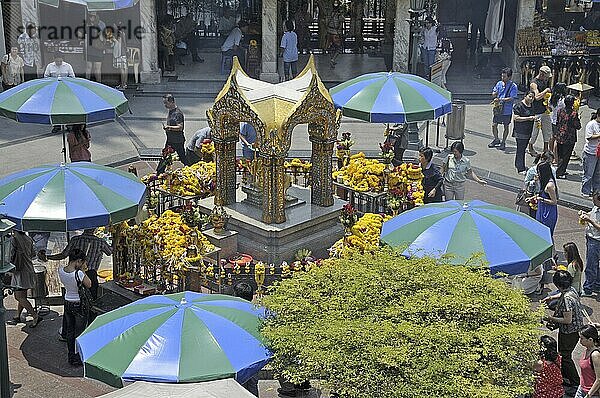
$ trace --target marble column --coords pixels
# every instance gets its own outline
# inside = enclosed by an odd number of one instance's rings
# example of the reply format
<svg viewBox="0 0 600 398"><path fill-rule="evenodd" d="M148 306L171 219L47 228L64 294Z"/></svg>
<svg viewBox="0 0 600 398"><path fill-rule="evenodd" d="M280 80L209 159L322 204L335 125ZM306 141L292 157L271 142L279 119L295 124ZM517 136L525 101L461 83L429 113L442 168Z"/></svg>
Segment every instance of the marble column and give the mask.
<svg viewBox="0 0 600 398"><path fill-rule="evenodd" d="M517 13L516 29L520 29L533 26L535 12L535 8L536 0L518 0Z"/></svg>
<svg viewBox="0 0 600 398"><path fill-rule="evenodd" d="M0 52L2 56L6 50L6 43L4 31L4 19L2 10L2 6L0 4Z"/></svg>
<svg viewBox="0 0 600 398"><path fill-rule="evenodd" d="M23 27L25 27L29 24L32 23L39 27L39 22L40 20L38 10L37 1L27 0L21 0L21 14Z"/></svg>
<svg viewBox="0 0 600 398"><path fill-rule="evenodd" d="M508 65L512 67L514 71L518 71L520 68L518 56L516 52L517 46L517 35L518 30L523 28L532 27L534 23L535 8L536 0L519 0L517 7L517 16L515 26L516 31L515 34L514 42L512 46L513 50L510 54L512 56L506 60Z"/></svg>
<svg viewBox="0 0 600 398"><path fill-rule="evenodd" d="M262 63L262 67L260 77L261 80L273 83L279 83L279 75L277 71L277 66L278 62L277 55L278 50L277 39L277 0L263 0L262 3Z"/></svg>
<svg viewBox="0 0 600 398"><path fill-rule="evenodd" d="M140 77L141 83L152 84L158 84L161 80L161 72L158 65L157 22L155 8L155 1L161 0L142 0L139 2L140 12L140 24L142 29L141 38L141 54Z"/></svg>
<svg viewBox="0 0 600 398"><path fill-rule="evenodd" d="M396 0L396 9L394 35L393 60L393 71L404 72L408 72L409 68L409 60L410 30L410 25L408 21L410 16L408 11L410 8L410 0Z"/></svg>

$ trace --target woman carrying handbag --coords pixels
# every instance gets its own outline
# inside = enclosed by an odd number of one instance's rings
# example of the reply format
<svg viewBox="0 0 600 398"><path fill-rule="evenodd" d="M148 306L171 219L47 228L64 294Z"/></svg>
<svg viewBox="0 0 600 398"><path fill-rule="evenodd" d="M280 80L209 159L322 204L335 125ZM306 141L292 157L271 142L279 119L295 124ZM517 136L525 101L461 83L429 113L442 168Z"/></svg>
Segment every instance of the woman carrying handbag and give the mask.
<svg viewBox="0 0 600 398"><path fill-rule="evenodd" d="M64 312L68 353L68 363L74 366L82 366L82 362L79 356L75 351L75 339L84 331L87 324L88 317L87 310L83 304L80 295L80 285L88 289L91 287L91 281L82 269L86 263L86 255L81 249L73 249L69 255L69 263L64 267L59 269L59 278L65 289Z"/></svg>

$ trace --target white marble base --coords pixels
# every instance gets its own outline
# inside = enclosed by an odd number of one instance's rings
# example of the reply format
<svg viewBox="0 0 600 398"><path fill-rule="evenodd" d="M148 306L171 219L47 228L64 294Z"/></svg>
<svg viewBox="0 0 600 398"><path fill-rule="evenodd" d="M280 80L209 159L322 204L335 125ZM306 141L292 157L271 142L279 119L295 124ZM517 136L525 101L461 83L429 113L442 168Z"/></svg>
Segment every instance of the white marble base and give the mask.
<svg viewBox="0 0 600 398"><path fill-rule="evenodd" d="M280 77L278 73L268 72L262 72L260 75L260 80L275 84L280 82Z"/></svg>
<svg viewBox="0 0 600 398"><path fill-rule="evenodd" d="M140 72L140 82L146 84L160 84L161 82L161 70L159 69L160 70L150 71L144 71Z"/></svg>

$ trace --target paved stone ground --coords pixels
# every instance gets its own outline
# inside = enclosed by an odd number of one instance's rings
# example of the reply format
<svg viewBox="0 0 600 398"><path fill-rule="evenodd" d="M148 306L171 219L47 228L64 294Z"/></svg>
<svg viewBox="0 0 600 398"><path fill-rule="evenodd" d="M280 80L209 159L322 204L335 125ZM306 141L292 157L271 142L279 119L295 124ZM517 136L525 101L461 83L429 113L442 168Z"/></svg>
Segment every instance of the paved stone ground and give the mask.
<svg viewBox="0 0 600 398"><path fill-rule="evenodd" d="M108 392L111 388L91 380L82 379L82 369L73 369L66 363L66 345L57 341L57 331L60 325L60 307L52 307L52 311L36 329L21 326L7 326L11 374L11 380L16 386L15 397L42 397L46 398L81 397L96 397ZM130 97L132 114L126 116L118 123L107 124L91 128L93 161L102 164L117 164L136 157L138 149L163 147L164 139L160 124L165 115L159 91L136 92ZM482 187L470 182L467 187L467 197L486 200L496 204L513 207L515 194L521 179L513 168L515 141L509 138L506 152L486 148L492 136L489 125L491 114L490 105L468 105L465 143L466 153L480 176L490 181L490 186ZM0 177L36 165L60 162L62 142L61 135L51 134L47 126L25 125L0 118ZM555 234L557 248L569 241L576 242L583 254L585 245L583 232L577 221L577 209L592 204L579 196L581 166L574 161L569 168L571 175L568 180L558 181L564 205L559 208L559 219ZM212 103L211 94L189 93L179 97L178 103L185 114L187 135L199 128L207 125L205 113ZM383 125L375 125L344 118L340 131L351 131L356 142L353 150L376 151L383 138ZM305 126L298 126L294 132L291 150L310 150ZM584 298L584 303L589 307L592 319L600 323L600 307L598 298ZM276 397L276 384L268 382L261 384L261 398ZM186 83L169 85L168 90L187 90ZM435 126L430 132L430 145L435 147ZM10 298L6 300L6 308L15 308L15 302ZM589 120L589 110L583 107L584 121ZM579 153L583 143L581 137L576 148ZM439 146L442 150L445 144L442 138ZM528 165L533 160L528 156ZM12 317L10 310L6 318ZM149 171L153 164L148 164Z"/></svg>

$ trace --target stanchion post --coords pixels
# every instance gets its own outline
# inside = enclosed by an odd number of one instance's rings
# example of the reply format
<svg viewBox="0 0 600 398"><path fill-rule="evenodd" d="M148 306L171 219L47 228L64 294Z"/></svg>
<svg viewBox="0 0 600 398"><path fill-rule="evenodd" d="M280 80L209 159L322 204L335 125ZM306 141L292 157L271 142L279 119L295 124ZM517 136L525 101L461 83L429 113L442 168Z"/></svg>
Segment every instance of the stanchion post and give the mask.
<svg viewBox="0 0 600 398"><path fill-rule="evenodd" d="M8 358L8 353L5 316L6 310L3 302L5 289L10 288L2 283L4 274L14 268L14 265L10 263L10 240L9 235L15 224L8 220L0 218L0 398L10 398L12 387L10 382Z"/></svg>

